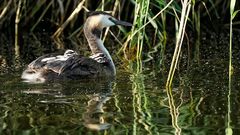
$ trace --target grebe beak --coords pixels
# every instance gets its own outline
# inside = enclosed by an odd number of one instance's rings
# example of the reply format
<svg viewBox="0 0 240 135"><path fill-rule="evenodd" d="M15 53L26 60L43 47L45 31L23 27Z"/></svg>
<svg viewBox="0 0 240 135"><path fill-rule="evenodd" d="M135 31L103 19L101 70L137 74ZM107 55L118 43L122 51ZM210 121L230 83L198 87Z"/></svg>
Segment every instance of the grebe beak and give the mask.
<svg viewBox="0 0 240 135"><path fill-rule="evenodd" d="M132 26L132 24L128 22L122 21L115 19L109 18L114 24L115 22L115 25L130 26Z"/></svg>

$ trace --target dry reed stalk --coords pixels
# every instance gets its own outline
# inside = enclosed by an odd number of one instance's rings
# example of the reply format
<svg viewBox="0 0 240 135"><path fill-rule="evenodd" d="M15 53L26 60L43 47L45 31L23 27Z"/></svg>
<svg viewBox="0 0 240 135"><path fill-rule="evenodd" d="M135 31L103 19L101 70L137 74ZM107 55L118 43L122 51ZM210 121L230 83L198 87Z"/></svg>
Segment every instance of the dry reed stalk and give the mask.
<svg viewBox="0 0 240 135"><path fill-rule="evenodd" d="M116 0L113 8L112 15L114 16L116 12L117 8L120 3L119 0ZM108 33L108 32L110 28L108 28L110 27L106 28L106 30L104 34L103 41L104 42Z"/></svg>
<svg viewBox="0 0 240 135"><path fill-rule="evenodd" d="M178 62L179 57L181 50L181 48L184 36L185 29L188 17L191 7L191 3L190 2L192 1L188 0L184 0L184 2L182 4L182 8L180 24L179 28L177 32L176 41L176 45L174 53L171 64L170 70L168 76L167 83L166 81L166 86L167 88L171 87L172 82L173 78Z"/></svg>
<svg viewBox="0 0 240 135"><path fill-rule="evenodd" d="M19 28L18 30L18 25L20 21L21 15L21 11L22 1L24 0L19 0L17 9L16 13L15 24L15 60L17 60L19 58L20 54L19 45L18 38L19 30L18 32Z"/></svg>
<svg viewBox="0 0 240 135"><path fill-rule="evenodd" d="M84 5L85 0L82 0L78 5L67 19L57 30L53 35L53 38L59 38L59 37L62 33L64 29L71 21L77 14L78 16L78 14L81 10L83 7L83 3Z"/></svg>
<svg viewBox="0 0 240 135"><path fill-rule="evenodd" d="M4 17L8 10L12 2L12 0L9 0L7 4L4 9L3 9L1 14L0 15L0 20Z"/></svg>
<svg viewBox="0 0 240 135"><path fill-rule="evenodd" d="M63 1L61 0L57 0L59 6L59 10L61 15L61 20L60 18L61 22L62 23L64 19L64 10Z"/></svg>
<svg viewBox="0 0 240 135"><path fill-rule="evenodd" d="M40 16L37 21L33 26L30 31L33 32L33 31L42 19L52 4L53 4L54 0L52 0L47 6L43 12Z"/></svg>

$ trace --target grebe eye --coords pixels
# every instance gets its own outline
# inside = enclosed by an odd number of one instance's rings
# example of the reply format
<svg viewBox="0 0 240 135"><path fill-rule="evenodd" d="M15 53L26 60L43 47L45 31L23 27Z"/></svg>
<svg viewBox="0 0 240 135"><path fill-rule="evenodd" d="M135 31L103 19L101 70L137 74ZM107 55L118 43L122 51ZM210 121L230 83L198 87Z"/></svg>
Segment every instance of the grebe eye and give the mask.
<svg viewBox="0 0 240 135"><path fill-rule="evenodd" d="M108 19L111 21L113 21L113 18L109 17Z"/></svg>

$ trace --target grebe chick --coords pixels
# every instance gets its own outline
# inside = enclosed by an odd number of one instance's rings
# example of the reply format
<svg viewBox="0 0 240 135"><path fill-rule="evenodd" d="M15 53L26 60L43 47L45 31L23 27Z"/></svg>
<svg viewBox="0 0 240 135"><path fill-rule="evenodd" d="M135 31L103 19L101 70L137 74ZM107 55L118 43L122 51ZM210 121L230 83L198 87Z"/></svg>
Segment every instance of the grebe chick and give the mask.
<svg viewBox="0 0 240 135"><path fill-rule="evenodd" d="M96 11L94 12L90 12L88 17L84 25L84 33L87 40L92 53L92 55L88 57L85 57L72 50L66 50L63 55L51 54L47 54L40 57L35 60L28 65L27 69L23 71L21 78L28 82L36 83L40 83L48 81L68 79L81 79L90 78L105 77L107 78L116 76L116 69L111 56L108 51L103 44L102 40L100 38L103 28L118 25L128 26L132 26L132 24L127 22L121 21L115 18L109 14L105 12L101 11Z"/></svg>

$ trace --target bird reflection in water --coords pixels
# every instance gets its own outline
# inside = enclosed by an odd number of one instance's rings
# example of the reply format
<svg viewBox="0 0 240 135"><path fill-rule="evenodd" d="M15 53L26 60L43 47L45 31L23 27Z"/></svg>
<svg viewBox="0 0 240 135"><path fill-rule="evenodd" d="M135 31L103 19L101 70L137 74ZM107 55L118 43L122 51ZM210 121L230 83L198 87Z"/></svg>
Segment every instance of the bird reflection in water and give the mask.
<svg viewBox="0 0 240 135"><path fill-rule="evenodd" d="M61 84L61 83L56 84L52 87L48 84L49 89L45 86L43 89L39 88L34 89L34 88L27 90L21 92L30 95L36 95L37 93L39 99L37 99L38 103L50 105L59 106L69 106L62 110L62 118L65 119L64 117L68 116L67 120L72 119L79 121L76 125L80 126L84 125L87 128L93 130L104 130L110 128L112 124L106 120L112 119L109 117L113 117L112 113L106 111L107 109L106 103L111 99L114 82L113 80L96 80L92 81L86 80L88 81L77 81L75 84L75 81L68 83L65 82ZM55 107L59 110L47 110L50 111L55 111L59 112L62 108ZM79 117L79 114L82 114L82 117ZM47 109L50 108L45 105ZM69 111L69 109L72 110L74 111ZM67 108L70 106L71 108ZM85 110L82 112L80 111ZM81 85L78 84L81 83ZM63 120L58 120L61 121Z"/></svg>
<svg viewBox="0 0 240 135"><path fill-rule="evenodd" d="M106 123L105 117L107 117L103 114L107 113L104 110L104 105L107 101L111 99L111 95L108 93L98 93L100 94L92 95L90 96L90 100L89 100L87 105L86 108L86 112L84 112L82 116L83 116L84 124L87 128L95 130L104 130L110 128L111 124L107 122Z"/></svg>

